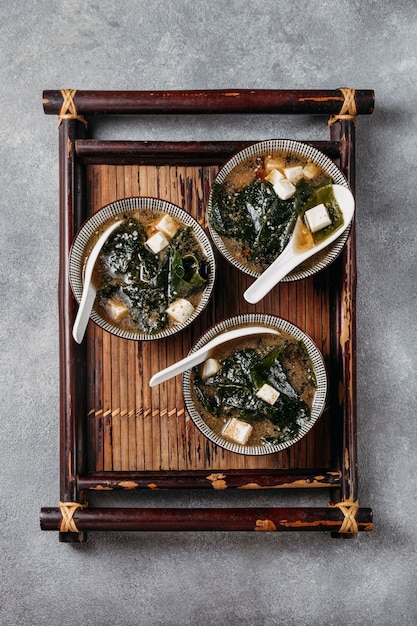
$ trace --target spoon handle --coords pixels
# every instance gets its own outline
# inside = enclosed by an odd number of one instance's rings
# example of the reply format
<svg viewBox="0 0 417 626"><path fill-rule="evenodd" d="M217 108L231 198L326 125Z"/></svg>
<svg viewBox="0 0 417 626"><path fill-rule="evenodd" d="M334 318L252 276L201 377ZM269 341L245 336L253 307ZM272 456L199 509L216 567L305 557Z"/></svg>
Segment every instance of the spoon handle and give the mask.
<svg viewBox="0 0 417 626"><path fill-rule="evenodd" d="M96 295L96 290L92 284L91 280L95 264L102 248L110 235L123 221L119 220L110 225L101 235L95 244L89 256L86 266L84 276L84 285L77 315L73 327L73 337L76 342L80 344L82 342Z"/></svg>
<svg viewBox="0 0 417 626"><path fill-rule="evenodd" d="M206 358L210 350L211 346L205 346L194 353L171 365L152 376L149 382L149 386L152 387L156 386L180 374L186 370L202 363Z"/></svg>
<svg viewBox="0 0 417 626"><path fill-rule="evenodd" d="M275 260L249 287L244 293L245 300L251 304L256 304L269 293L269 291L293 269L300 263L299 258L294 254L292 242L291 240L285 249Z"/></svg>
<svg viewBox="0 0 417 626"><path fill-rule="evenodd" d="M156 386L185 371L205 361L213 348L226 342L234 339L241 338L246 336L264 334L280 334L277 329L260 326L254 326L246 328L237 328L221 334L215 337L202 347L175 363L160 371L151 377L149 384L152 387Z"/></svg>
<svg viewBox="0 0 417 626"><path fill-rule="evenodd" d="M73 327L73 337L76 342L80 344L82 342L96 295L96 290L90 281L87 288L83 290L82 296L75 321Z"/></svg>

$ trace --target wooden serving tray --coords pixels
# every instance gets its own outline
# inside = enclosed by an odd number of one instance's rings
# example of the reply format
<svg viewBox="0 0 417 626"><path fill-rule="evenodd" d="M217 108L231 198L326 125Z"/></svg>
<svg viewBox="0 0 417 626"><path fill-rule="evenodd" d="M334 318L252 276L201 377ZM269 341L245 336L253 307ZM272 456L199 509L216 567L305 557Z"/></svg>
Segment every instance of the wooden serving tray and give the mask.
<svg viewBox="0 0 417 626"><path fill-rule="evenodd" d="M341 168L354 192L355 174L355 116L373 112L374 92L340 89L327 91L269 91L130 92L44 91L43 100L45 113L59 115L60 215L60 265L59 288L60 336L60 439L61 487L59 507L41 509L41 529L59 531L61 541L85 541L88 530L327 530L338 536L350 536L372 528L372 511L358 506L356 444L356 360L355 309L356 277L355 224L341 255L329 267L310 278L279 284L258 306L249 305L241 296L252 280L239 272L216 253L217 275L213 297L203 314L186 330L164 340L138 342L114 337L90 321L82 346L76 345L71 335L77 307L68 282L68 254L75 235L85 219L106 204L130 196L152 196L173 202L189 212L206 228L206 207L212 181L225 161L249 142L172 142L108 141L87 137L89 115L208 113L320 114L330 116L330 140L309 143L326 153ZM152 389L147 383L152 374L185 355L201 334L211 325L230 316L247 312L266 312L289 320L310 335L322 352L328 370L329 392L325 412L304 439L279 454L251 457L224 451L206 439L187 416L182 395L181 376ZM231 488L248 489L274 488L274 504L280 489L322 490L325 500L321 507L232 507L227 501ZM163 508L153 506L154 490L195 488L222 491L222 508ZM147 490L148 507L106 507L112 490ZM102 493L103 507L88 505L90 492Z"/></svg>

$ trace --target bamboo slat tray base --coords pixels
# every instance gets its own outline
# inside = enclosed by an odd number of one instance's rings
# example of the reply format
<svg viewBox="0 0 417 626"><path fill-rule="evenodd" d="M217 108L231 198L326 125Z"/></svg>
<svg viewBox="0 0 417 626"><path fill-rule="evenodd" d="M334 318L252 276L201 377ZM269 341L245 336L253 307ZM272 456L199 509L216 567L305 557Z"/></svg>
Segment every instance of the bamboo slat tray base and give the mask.
<svg viewBox="0 0 417 626"><path fill-rule="evenodd" d="M325 272L308 280L283 284L255 308L245 302L241 294L254 279L245 277L217 254L217 280L213 299L201 317L189 330L160 341L136 342L115 337L90 322L88 330L87 404L88 412L88 471L120 471L201 470L212 471L234 469L305 468L330 467L329 410L310 433L296 445L279 454L256 457L240 455L220 449L205 438L196 428L184 409L180 376L152 389L147 385L152 374L179 359L187 353L202 332L217 321L242 312L267 312L283 317L303 328L318 344L328 362L330 345L330 306L328 296L329 273ZM173 202L188 211L206 228L205 208L211 183L216 173L216 167L141 166L89 165L87 171L89 205L94 211L111 202L129 196L154 196Z"/></svg>
<svg viewBox="0 0 417 626"><path fill-rule="evenodd" d="M76 307L68 282L68 251L79 226L91 214L110 202L130 196L153 196L178 204L206 227L206 207L211 184L222 163L249 142L136 142L102 141L87 138L81 111L74 111L77 100L72 93L71 113L60 120L60 154L61 212L60 216L61 408L61 506L41 509L41 527L46 530L59 530L62 541L84 541L86 530L332 530L337 536L355 536L358 531L372 529L372 511L357 504L355 345L355 287L356 273L354 225L342 254L330 267L305 280L281 283L257 306L248 305L241 295L253 279L243 275L217 254L216 286L210 303L199 319L183 332L160 341L136 342L114 337L90 321L84 343L77 347L70 336ZM211 325L230 316L247 312L267 312L291 321L310 335L322 352L328 370L329 392L325 411L313 429L298 443L278 454L255 457L239 455L218 448L199 432L185 411L180 376L153 389L147 384L152 374L186 354L200 335ZM196 488L227 492L231 488L324 489L324 507L286 508L230 508L225 499L222 509L153 509L152 492L159 489ZM342 119L331 126L331 141L309 142L327 153L341 167L354 189L354 125L351 119ZM146 489L151 507L126 509L88 507L88 492L108 492L117 489ZM113 113L123 112L126 100L138 98L136 112L144 111L157 92L80 92L80 103L100 95L100 113L111 112L110 100L116 94ZM266 92L279 103L293 97L295 110L306 94L315 94L322 109L325 96L329 113L336 113L343 98L337 89L332 96L324 92ZM175 111L189 112L186 103L198 108L189 92L174 93ZM46 92L43 105L60 100L56 92ZM154 112L166 112L169 107L166 100L158 101ZM358 110L370 96L368 92L358 92ZM218 102L210 92L202 92L208 104ZM262 108L261 93L254 103ZM329 496L338 506L328 506Z"/></svg>

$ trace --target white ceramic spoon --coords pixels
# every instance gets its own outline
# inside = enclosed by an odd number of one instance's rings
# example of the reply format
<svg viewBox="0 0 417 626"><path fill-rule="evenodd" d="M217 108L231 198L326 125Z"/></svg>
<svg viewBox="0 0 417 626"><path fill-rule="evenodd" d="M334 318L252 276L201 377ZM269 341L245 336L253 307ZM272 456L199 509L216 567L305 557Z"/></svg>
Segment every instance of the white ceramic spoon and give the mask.
<svg viewBox="0 0 417 626"><path fill-rule="evenodd" d="M181 360L160 371L151 377L149 384L152 387L156 386L189 369L205 361L208 357L211 351L216 347L228 341L246 336L258 334L275 334L280 335L279 331L274 329L263 326L252 326L247 328L241 328L235 329L222 333L211 340L205 345Z"/></svg>
<svg viewBox="0 0 417 626"><path fill-rule="evenodd" d="M107 228L98 239L90 254L85 268L83 286L83 290L76 318L73 327L73 337L76 342L80 344L82 342L96 295L96 289L91 281L93 270L98 257L101 250L110 235L123 221L119 220Z"/></svg>
<svg viewBox="0 0 417 626"><path fill-rule="evenodd" d="M276 259L252 284L244 293L245 300L251 304L255 304L268 294L271 289L279 282L291 271L300 264L326 247L336 240L349 226L352 220L354 214L355 204L354 197L349 189L341 185L333 185L333 189L336 200L343 214L344 222L338 229L318 244L309 249L304 251L296 250L294 234L283 251Z"/></svg>

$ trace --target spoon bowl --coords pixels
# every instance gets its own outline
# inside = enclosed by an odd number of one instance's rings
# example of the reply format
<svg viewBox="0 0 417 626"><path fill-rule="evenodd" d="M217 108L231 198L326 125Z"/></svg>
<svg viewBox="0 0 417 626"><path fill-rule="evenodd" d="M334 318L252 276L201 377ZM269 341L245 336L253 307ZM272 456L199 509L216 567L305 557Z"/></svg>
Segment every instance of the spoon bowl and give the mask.
<svg viewBox="0 0 417 626"><path fill-rule="evenodd" d="M245 300L251 304L255 304L264 298L271 290L276 285L290 272L302 263L328 246L341 236L351 224L354 215L355 203L353 195L347 187L340 185L333 185L333 191L337 202L343 214L343 224L331 234L319 243L306 250L301 250L297 248L294 233L284 250L275 260L252 284L244 293Z"/></svg>

